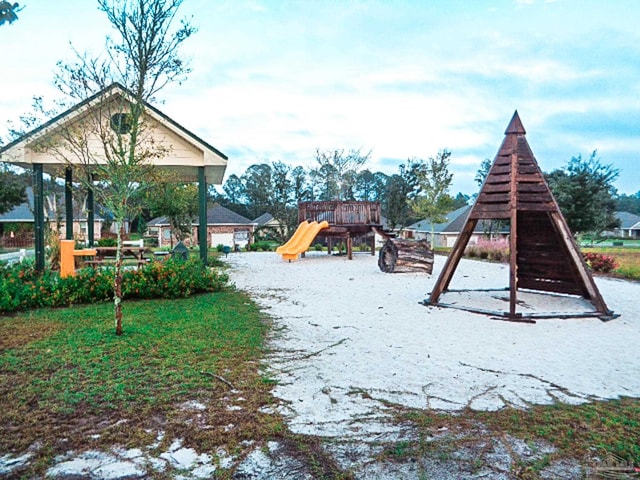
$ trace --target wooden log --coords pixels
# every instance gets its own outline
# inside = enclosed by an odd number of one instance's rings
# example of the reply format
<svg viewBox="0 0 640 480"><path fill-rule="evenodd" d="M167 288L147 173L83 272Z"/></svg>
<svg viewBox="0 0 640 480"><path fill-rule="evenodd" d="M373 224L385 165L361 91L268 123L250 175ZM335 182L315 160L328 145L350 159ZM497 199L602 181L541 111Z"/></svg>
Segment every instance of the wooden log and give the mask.
<svg viewBox="0 0 640 480"><path fill-rule="evenodd" d="M381 249L379 253L378 265L381 271L388 273L417 272L432 273L434 256L429 244L426 240L407 240L395 238L390 238Z"/></svg>

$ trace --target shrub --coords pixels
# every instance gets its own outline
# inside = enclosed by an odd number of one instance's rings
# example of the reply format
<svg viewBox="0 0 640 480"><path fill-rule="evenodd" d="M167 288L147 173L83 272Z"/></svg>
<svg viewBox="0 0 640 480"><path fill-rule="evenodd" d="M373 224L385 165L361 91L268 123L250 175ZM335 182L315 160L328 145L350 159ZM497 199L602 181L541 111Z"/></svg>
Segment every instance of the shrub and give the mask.
<svg viewBox="0 0 640 480"><path fill-rule="evenodd" d="M608 273L614 270L618 265L614 257L601 254L597 253L590 252L588 253L583 253L583 256L588 266L595 272Z"/></svg>
<svg viewBox="0 0 640 480"><path fill-rule="evenodd" d="M96 269L88 268L79 269L74 277L60 278L58 273L48 270L39 275L31 261L9 267L5 267L0 270L0 314L40 307L53 307L112 300L114 267ZM189 296L195 293L220 291L227 285L228 275L202 265L199 260L177 261L170 259L164 262L153 262L137 270L126 270L123 275L123 298L130 299L174 298Z"/></svg>
<svg viewBox="0 0 640 480"><path fill-rule="evenodd" d="M224 248L224 245L222 244L217 244L216 247L217 252L223 252Z"/></svg>
<svg viewBox="0 0 640 480"><path fill-rule="evenodd" d="M274 242L268 241L256 241L247 248L251 251L271 251L275 250L275 246Z"/></svg>
<svg viewBox="0 0 640 480"><path fill-rule="evenodd" d="M322 244L318 243L317 243L313 245L313 250L316 251L322 251L323 249L323 248Z"/></svg>
<svg viewBox="0 0 640 480"><path fill-rule="evenodd" d="M102 238L97 241L97 246L100 247L116 247L117 245L117 239L115 238Z"/></svg>

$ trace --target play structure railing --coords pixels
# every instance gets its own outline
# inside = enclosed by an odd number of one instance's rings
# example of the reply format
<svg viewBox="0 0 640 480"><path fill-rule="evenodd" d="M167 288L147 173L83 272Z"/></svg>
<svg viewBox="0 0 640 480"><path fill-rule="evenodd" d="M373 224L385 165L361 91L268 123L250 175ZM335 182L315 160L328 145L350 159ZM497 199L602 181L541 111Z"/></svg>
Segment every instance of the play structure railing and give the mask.
<svg viewBox="0 0 640 480"><path fill-rule="evenodd" d="M379 202L343 201L318 201L314 202L299 202L298 209L299 214L298 223L305 221L311 222L315 221L319 222L326 221L331 225L380 225L381 221L381 210Z"/></svg>

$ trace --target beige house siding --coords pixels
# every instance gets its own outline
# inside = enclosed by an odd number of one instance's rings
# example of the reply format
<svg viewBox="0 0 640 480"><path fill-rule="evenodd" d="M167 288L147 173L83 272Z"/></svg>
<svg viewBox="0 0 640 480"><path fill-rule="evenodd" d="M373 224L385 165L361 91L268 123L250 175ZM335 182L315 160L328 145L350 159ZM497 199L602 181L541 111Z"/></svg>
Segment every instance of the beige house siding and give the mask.
<svg viewBox="0 0 640 480"><path fill-rule="evenodd" d="M73 237L78 240L85 241L87 240L87 224L87 220L75 220L73 223ZM94 221L94 240L99 240L101 237L101 233L103 222L98 220ZM61 238L65 238L64 237L66 230L66 221L62 220L59 224L59 233Z"/></svg>
<svg viewBox="0 0 640 480"><path fill-rule="evenodd" d="M209 225L207 228L207 246L213 248L217 246L211 244L212 234L235 234L241 232L247 232L248 240L249 245L253 242L254 225ZM171 228L166 225L161 225L150 228L150 234L152 230L155 236L157 231L158 245L161 247L170 247L173 240L173 245L177 244L177 239L171 232ZM198 245L197 234L197 226L193 226L192 231L190 236L186 238L183 242L187 247L194 247ZM228 245L232 247L235 245Z"/></svg>

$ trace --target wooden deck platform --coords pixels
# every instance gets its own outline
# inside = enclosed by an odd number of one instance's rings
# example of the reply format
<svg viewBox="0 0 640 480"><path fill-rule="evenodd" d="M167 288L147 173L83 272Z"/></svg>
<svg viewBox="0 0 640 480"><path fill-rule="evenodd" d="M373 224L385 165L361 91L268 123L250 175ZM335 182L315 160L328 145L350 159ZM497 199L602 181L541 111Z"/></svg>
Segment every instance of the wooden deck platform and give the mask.
<svg viewBox="0 0 640 480"><path fill-rule="evenodd" d="M353 239L359 237L370 236L371 254L375 256L375 237L374 233L383 231L381 219L381 207L379 202L347 201L318 201L314 202L301 202L298 206L298 223L315 221L320 222L325 221L329 222L329 228L322 230L318 236L328 238L329 254L332 250L332 238L344 239L346 243L348 259L352 259L353 249Z"/></svg>

